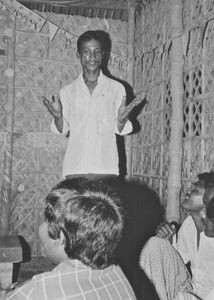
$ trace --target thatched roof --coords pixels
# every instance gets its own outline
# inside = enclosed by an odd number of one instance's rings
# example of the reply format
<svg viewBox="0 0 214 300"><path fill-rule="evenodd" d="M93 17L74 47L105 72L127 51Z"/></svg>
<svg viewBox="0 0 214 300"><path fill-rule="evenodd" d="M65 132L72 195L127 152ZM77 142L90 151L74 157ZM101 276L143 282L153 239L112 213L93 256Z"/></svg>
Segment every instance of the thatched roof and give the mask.
<svg viewBox="0 0 214 300"><path fill-rule="evenodd" d="M45 12L46 11L53 12L61 14L80 15L90 17L111 18L116 19L120 19L123 21L127 21L127 0L44 0L46 1L38 0L17 0L21 3L31 9L34 9Z"/></svg>

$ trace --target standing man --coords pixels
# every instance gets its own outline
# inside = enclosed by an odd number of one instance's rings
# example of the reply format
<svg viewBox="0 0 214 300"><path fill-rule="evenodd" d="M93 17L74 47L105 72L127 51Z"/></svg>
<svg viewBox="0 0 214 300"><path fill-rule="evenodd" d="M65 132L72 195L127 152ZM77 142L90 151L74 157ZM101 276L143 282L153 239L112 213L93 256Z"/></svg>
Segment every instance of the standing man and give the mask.
<svg viewBox="0 0 214 300"><path fill-rule="evenodd" d="M99 31L86 31L78 38L77 45L77 56L80 60L83 72L79 76L79 77L60 91L60 96L52 96L52 99L47 99L43 97L43 102L52 116L53 116L52 131L56 133L65 135L70 131L68 144L63 164L63 177L83 176L93 178L98 178L108 176L114 176L118 175L118 156L115 133L122 135L129 134L132 130L132 125L128 119L129 112L139 103L135 100L127 106L124 86L118 82L105 76L101 70L101 65L104 55L105 45Z"/></svg>

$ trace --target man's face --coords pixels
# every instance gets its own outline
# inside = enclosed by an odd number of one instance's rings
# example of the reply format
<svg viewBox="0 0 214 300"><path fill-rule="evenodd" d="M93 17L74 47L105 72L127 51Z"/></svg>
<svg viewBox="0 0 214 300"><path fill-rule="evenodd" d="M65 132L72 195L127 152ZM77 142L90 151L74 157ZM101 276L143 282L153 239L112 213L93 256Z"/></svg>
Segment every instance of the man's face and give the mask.
<svg viewBox="0 0 214 300"><path fill-rule="evenodd" d="M211 220L207 218L206 213L207 207L211 199L213 198L214 194L214 188L207 188L205 191L203 199L204 205L204 215L203 217L204 229L205 227L204 231L205 235L209 237L214 237L214 220Z"/></svg>
<svg viewBox="0 0 214 300"><path fill-rule="evenodd" d="M67 256L64 250L64 247L60 240L55 240L51 238L50 237L48 233L48 224L45 222L43 222L39 227L39 235L41 246L41 252L42 256L49 258L53 263L57 265L65 259L67 259Z"/></svg>
<svg viewBox="0 0 214 300"><path fill-rule="evenodd" d="M81 49L79 54L78 52L78 56L80 59L83 69L85 69L88 71L95 71L99 69L101 65L103 54L103 52L101 48L101 43L100 45L99 41L92 39L91 41L87 41L82 44Z"/></svg>
<svg viewBox="0 0 214 300"><path fill-rule="evenodd" d="M204 207L203 200L204 191L205 191L203 184L199 181L193 185L193 187L187 190L185 198L182 204L182 207L186 210L190 212L200 212L203 208Z"/></svg>

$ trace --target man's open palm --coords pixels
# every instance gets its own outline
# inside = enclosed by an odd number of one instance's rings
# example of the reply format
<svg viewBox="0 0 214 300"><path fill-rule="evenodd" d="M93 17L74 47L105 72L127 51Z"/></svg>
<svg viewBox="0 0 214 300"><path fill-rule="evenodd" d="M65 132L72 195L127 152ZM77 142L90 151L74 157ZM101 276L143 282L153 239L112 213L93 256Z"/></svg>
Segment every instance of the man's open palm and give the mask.
<svg viewBox="0 0 214 300"><path fill-rule="evenodd" d="M62 117L62 105L60 99L58 95L54 95L49 98L51 99L48 99L44 97L42 97L43 104L44 104L50 113L54 118L58 118Z"/></svg>
<svg viewBox="0 0 214 300"><path fill-rule="evenodd" d="M141 99L135 98L131 103L127 105L126 102L126 96L124 96L122 100L122 102L119 108L118 113L118 122L121 123L125 122L127 119L129 114L133 109L136 106L143 100Z"/></svg>

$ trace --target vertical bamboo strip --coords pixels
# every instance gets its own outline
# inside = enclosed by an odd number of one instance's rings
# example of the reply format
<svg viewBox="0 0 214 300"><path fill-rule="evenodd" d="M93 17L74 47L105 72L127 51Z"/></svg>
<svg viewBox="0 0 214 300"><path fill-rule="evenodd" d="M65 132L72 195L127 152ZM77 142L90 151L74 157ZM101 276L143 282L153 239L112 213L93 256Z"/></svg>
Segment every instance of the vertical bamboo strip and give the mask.
<svg viewBox="0 0 214 300"><path fill-rule="evenodd" d="M171 84L172 106L171 129L171 135L169 149L170 162L167 187L168 191L167 202L166 215L167 221L175 221L179 222L180 216L179 207L179 203L181 184L181 177L182 155L183 151L182 146L183 115L183 68L184 60L183 62L182 42L181 35L183 30L182 23L182 0L171 0L171 14L172 36L172 51L171 74Z"/></svg>
<svg viewBox="0 0 214 300"><path fill-rule="evenodd" d="M1 214L0 218L1 222L0 231L1 235L6 235L8 231L9 223L10 198L11 194L12 178L12 166L13 144L13 136L14 114L14 95L15 73L15 16L9 14L7 24L8 28L13 31L13 37L8 37L7 46L7 68L14 72L14 76L7 76L7 93L6 116L6 141L4 151L3 177L2 189L1 204Z"/></svg>
<svg viewBox="0 0 214 300"><path fill-rule="evenodd" d="M128 0L128 30L127 35L128 53L128 57L130 60L129 71L127 79L132 86L134 85L134 45L135 37L134 39L135 27L135 0ZM127 179L131 179L132 175L132 135L130 135L125 138L127 161Z"/></svg>

